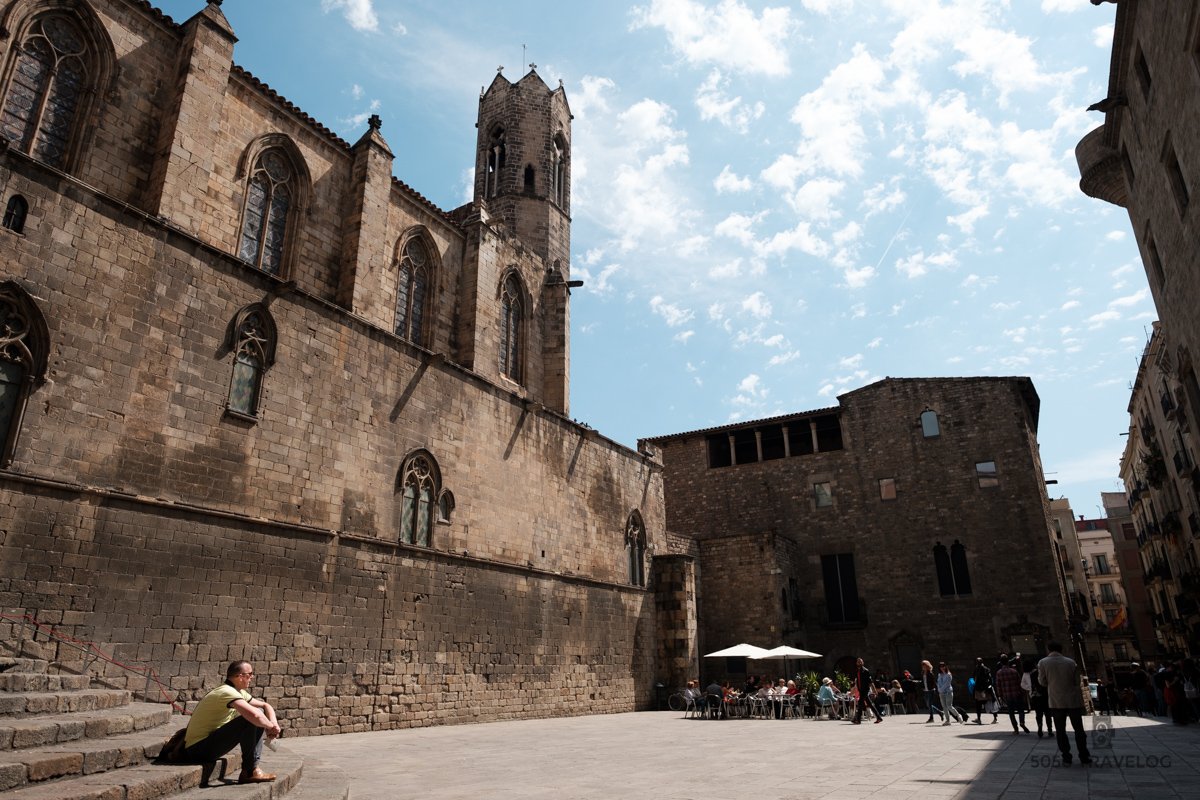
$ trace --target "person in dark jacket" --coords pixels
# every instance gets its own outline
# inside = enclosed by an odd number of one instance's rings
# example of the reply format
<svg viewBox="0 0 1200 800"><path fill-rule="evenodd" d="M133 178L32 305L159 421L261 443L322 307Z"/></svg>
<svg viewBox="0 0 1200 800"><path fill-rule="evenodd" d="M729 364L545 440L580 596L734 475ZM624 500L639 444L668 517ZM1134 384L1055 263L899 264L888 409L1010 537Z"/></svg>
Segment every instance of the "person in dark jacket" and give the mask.
<svg viewBox="0 0 1200 800"><path fill-rule="evenodd" d="M862 658L857 658L856 663L856 672L853 679L858 698L853 724L860 724L864 706L870 709L876 718L875 724L882 722L882 716L871 699L875 690L874 684L871 673L865 666Z"/></svg>
<svg viewBox="0 0 1200 800"><path fill-rule="evenodd" d="M978 657L972 675L974 681L973 688L973 698L975 703L976 717L975 724L982 724L981 716L988 700L993 697L992 675L991 671L986 665L982 657ZM997 722L999 714L993 713L993 723Z"/></svg>
<svg viewBox="0 0 1200 800"><path fill-rule="evenodd" d="M1038 737L1043 738L1043 720L1045 721L1047 735L1054 735L1053 719L1049 712L1045 687L1039 683L1038 670L1035 665L1030 672L1031 683L1030 696L1030 705L1035 715Z"/></svg>

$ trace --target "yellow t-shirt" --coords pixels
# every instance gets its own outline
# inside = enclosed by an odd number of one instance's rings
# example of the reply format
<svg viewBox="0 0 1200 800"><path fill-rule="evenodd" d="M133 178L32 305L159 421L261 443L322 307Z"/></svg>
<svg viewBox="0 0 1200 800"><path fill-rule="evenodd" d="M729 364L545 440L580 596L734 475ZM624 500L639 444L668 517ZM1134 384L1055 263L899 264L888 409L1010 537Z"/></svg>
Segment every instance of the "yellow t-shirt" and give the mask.
<svg viewBox="0 0 1200 800"><path fill-rule="evenodd" d="M241 699L248 702L253 698L250 693L238 690L230 685L224 683L211 691L200 701L190 718L185 736L185 746L189 747L204 739L214 731L236 718L240 714L230 706L234 701Z"/></svg>

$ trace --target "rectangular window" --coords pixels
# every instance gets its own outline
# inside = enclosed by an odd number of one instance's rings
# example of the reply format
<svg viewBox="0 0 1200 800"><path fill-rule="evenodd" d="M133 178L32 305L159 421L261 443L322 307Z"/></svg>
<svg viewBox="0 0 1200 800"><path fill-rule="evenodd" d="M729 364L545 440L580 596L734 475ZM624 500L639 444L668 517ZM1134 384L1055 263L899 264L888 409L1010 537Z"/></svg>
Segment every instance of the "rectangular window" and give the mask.
<svg viewBox="0 0 1200 800"><path fill-rule="evenodd" d="M1127 184L1130 189L1134 186L1135 180L1135 171L1127 149L1122 145L1121 154L1123 171Z"/></svg>
<svg viewBox="0 0 1200 800"><path fill-rule="evenodd" d="M1134 61L1134 68L1137 80L1144 98L1148 98L1152 85L1152 78L1148 64L1143 50L1139 43L1136 49Z"/></svg>
<svg viewBox="0 0 1200 800"><path fill-rule="evenodd" d="M1101 602L1107 604L1115 604L1117 601L1116 595L1112 584L1105 583L1100 585Z"/></svg>
<svg viewBox="0 0 1200 800"><path fill-rule="evenodd" d="M1114 656L1116 660L1121 661L1128 660L1128 654L1127 645L1123 643L1114 643Z"/></svg>
<svg viewBox="0 0 1200 800"><path fill-rule="evenodd" d="M790 601L790 615L793 621L801 621L803 617L798 581L794 576L788 579L788 594Z"/></svg>
<svg viewBox="0 0 1200 800"><path fill-rule="evenodd" d="M785 455L785 446L782 426L774 425L760 429L762 460L782 459Z"/></svg>
<svg viewBox="0 0 1200 800"><path fill-rule="evenodd" d="M813 454L814 450L813 437L810 422L806 420L796 420L788 424L788 437L789 451L792 456Z"/></svg>
<svg viewBox="0 0 1200 800"><path fill-rule="evenodd" d="M813 484L815 502L816 508L833 506L831 483L827 482L822 482Z"/></svg>
<svg viewBox="0 0 1200 800"><path fill-rule="evenodd" d="M728 435L724 433L707 436L709 468L727 467L732 465L732 458Z"/></svg>
<svg viewBox="0 0 1200 800"><path fill-rule="evenodd" d="M759 462L757 438L753 429L748 430L738 430L733 433L735 464L740 465Z"/></svg>
<svg viewBox="0 0 1200 800"><path fill-rule="evenodd" d="M975 464L978 483L981 488L995 487L999 485L996 464L992 461L978 462Z"/></svg>
<svg viewBox="0 0 1200 800"><path fill-rule="evenodd" d="M1122 523L1122 531L1124 539L1128 541L1137 539L1137 534L1135 526L1131 523Z"/></svg>
<svg viewBox="0 0 1200 800"><path fill-rule="evenodd" d="M853 558L853 554L822 555L822 569L826 607L826 621L830 624L840 624L855 623L862 620L862 611L858 595Z"/></svg>
<svg viewBox="0 0 1200 800"><path fill-rule="evenodd" d="M1147 225L1145 237L1147 252L1151 273L1157 281L1160 287L1165 286L1165 272L1162 260L1154 238L1150 235L1148 223Z"/></svg>
<svg viewBox="0 0 1200 800"><path fill-rule="evenodd" d="M1098 554L1094 556L1094 563L1097 574L1103 575L1111 573L1106 554Z"/></svg>
<svg viewBox="0 0 1200 800"><path fill-rule="evenodd" d="M1105 618L1106 623L1110 625L1116 618L1117 612L1113 610L1108 610L1104 612Z"/></svg>
<svg viewBox="0 0 1200 800"><path fill-rule="evenodd" d="M884 501L896 500L896 483L894 478L879 479L880 499Z"/></svg>
<svg viewBox="0 0 1200 800"><path fill-rule="evenodd" d="M818 452L829 452L843 449L842 437L839 418L835 415L819 417L815 420L817 442Z"/></svg>
<svg viewBox="0 0 1200 800"><path fill-rule="evenodd" d="M1163 147L1162 162L1167 175L1178 210L1181 215L1185 214L1190 202L1190 192L1181 166L1169 135Z"/></svg>

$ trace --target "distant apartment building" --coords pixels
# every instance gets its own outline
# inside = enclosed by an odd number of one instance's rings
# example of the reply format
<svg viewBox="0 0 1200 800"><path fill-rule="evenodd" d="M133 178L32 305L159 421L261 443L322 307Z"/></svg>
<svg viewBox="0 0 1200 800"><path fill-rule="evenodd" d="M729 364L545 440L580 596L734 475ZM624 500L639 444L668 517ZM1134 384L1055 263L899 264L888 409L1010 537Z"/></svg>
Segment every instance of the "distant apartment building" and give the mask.
<svg viewBox="0 0 1200 800"><path fill-rule="evenodd" d="M856 656L887 673L918 669L921 658L948 661L961 673L976 655L993 656L998 650L1034 652L1067 633L1063 599L1050 545L1050 515L1036 439L1040 401L1029 378L888 379L842 395L836 407L646 439L641 446L661 452L668 531L691 540L697 561L698 638L702 654L744 641L763 646L789 644L824 654L824 661L810 663L815 669L850 668ZM768 667L708 662L701 665L712 676Z"/></svg>
<svg viewBox="0 0 1200 800"><path fill-rule="evenodd" d="M1120 577L1125 593L1127 623L1132 637L1132 654L1144 660L1156 655L1156 639L1145 576L1141 561L1137 532L1128 504L1128 498L1124 492L1101 492L1101 498L1108 530L1113 549L1113 560L1120 572Z"/></svg>
<svg viewBox="0 0 1200 800"><path fill-rule="evenodd" d="M1162 326L1156 323L1140 362L1129 405L1131 425L1119 472L1128 493L1128 502L1155 626L1157 654L1170 656L1200 652L1200 551L1200 472L1196 467L1196 420L1172 388L1176 366L1176 349L1170 346Z"/></svg>

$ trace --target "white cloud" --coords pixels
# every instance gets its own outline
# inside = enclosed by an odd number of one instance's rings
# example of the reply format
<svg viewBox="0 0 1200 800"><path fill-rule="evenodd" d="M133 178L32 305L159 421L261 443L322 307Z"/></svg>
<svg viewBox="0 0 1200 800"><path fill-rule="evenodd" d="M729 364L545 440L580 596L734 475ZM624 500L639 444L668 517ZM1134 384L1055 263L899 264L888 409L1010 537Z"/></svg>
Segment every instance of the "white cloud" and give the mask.
<svg viewBox="0 0 1200 800"><path fill-rule="evenodd" d="M1108 303L1109 309L1133 306L1138 304L1145 300L1149 295L1149 288L1144 288L1133 294L1117 298Z"/></svg>
<svg viewBox="0 0 1200 800"><path fill-rule="evenodd" d="M737 0L721 0L712 8L694 0L654 0L647 6L632 9L632 28L656 27L664 30L674 51L692 65L714 64L748 74L779 77L789 74L788 44L794 25L789 8L764 8L760 16Z"/></svg>
<svg viewBox="0 0 1200 800"><path fill-rule="evenodd" d="M1108 310L1110 311L1101 312L1093 315L1087 319L1090 328L1094 329L1101 327L1109 322L1115 321L1121 319L1121 315L1118 311Z"/></svg>
<svg viewBox="0 0 1200 800"><path fill-rule="evenodd" d="M907 199L906 193L894 184L897 179L893 179L892 185L881 182L874 185L864 191L860 207L866 209L866 214L868 218L876 214L888 212L901 206Z"/></svg>
<svg viewBox="0 0 1200 800"><path fill-rule="evenodd" d="M768 367L780 366L795 360L801 356L800 350L793 350L773 356L768 361Z"/></svg>
<svg viewBox="0 0 1200 800"><path fill-rule="evenodd" d="M1062 311L1068 311L1079 307L1083 304L1077 300L1070 300L1062 304L1059 310Z"/></svg>
<svg viewBox="0 0 1200 800"><path fill-rule="evenodd" d="M769 318L772 313L772 308L771 303L767 299L764 293L760 291L753 294L743 299L741 303L742 310L747 312L753 316L760 319Z"/></svg>
<svg viewBox="0 0 1200 800"><path fill-rule="evenodd" d="M1092 32L1095 46L1106 50L1112 47L1114 38L1115 27L1112 23L1095 27Z"/></svg>
<svg viewBox="0 0 1200 800"><path fill-rule="evenodd" d="M827 15L837 12L842 12L847 11L853 6L854 0L801 0L803 6L809 10L819 14Z"/></svg>
<svg viewBox="0 0 1200 800"><path fill-rule="evenodd" d="M925 264L925 256L923 252L918 252L906 258L898 259L895 264L897 272L901 273L910 279L913 279L927 274L928 270Z"/></svg>
<svg viewBox="0 0 1200 800"><path fill-rule="evenodd" d="M723 168L720 174L713 182L714 187L718 194L727 193L736 193L749 191L753 185L751 181L748 177L741 177L737 175L731 170L730 165L726 164Z"/></svg>
<svg viewBox="0 0 1200 800"><path fill-rule="evenodd" d="M877 349L881 345L883 341L882 337L874 337L866 346L870 349Z"/></svg>
<svg viewBox="0 0 1200 800"><path fill-rule="evenodd" d="M858 222L852 221L841 229L833 233L833 243L840 247L855 241L860 238L863 232L862 226Z"/></svg>
<svg viewBox="0 0 1200 800"><path fill-rule="evenodd" d="M997 284L999 280L997 276L982 276L972 273L967 276L960 284L961 288L976 289L988 288Z"/></svg>
<svg viewBox="0 0 1200 800"><path fill-rule="evenodd" d="M1125 231L1119 230L1113 230L1105 235L1105 239L1109 241L1119 242L1125 239L1126 235Z"/></svg>
<svg viewBox="0 0 1200 800"><path fill-rule="evenodd" d="M988 205L984 202L969 209L961 214L947 217L947 222L957 227L966 235L971 235L974 231L975 223L988 215Z"/></svg>
<svg viewBox="0 0 1200 800"><path fill-rule="evenodd" d="M731 214L714 227L714 234L718 236L732 239L747 247L753 246L756 241L752 228L761 220L766 212L750 217L736 212Z"/></svg>
<svg viewBox="0 0 1200 800"><path fill-rule="evenodd" d="M790 205L801 217L813 220L827 221L840 215L833 205L834 201L846 186L843 182L827 178L819 178L808 181L787 198Z"/></svg>
<svg viewBox="0 0 1200 800"><path fill-rule="evenodd" d="M669 327L678 327L693 319L695 314L690 310L681 308L673 304L666 303L661 296L656 295L650 301L650 307L653 312L661 316Z"/></svg>
<svg viewBox="0 0 1200 800"><path fill-rule="evenodd" d="M695 331L690 329L677 334L672 338L676 341L686 344L691 337L695 335Z"/></svg>
<svg viewBox="0 0 1200 800"><path fill-rule="evenodd" d="M397 21L393 26L392 30L396 35L404 36L408 34L408 30L406 26L401 22Z"/></svg>
<svg viewBox="0 0 1200 800"><path fill-rule="evenodd" d="M731 260L713 267L708 270L709 277L716 279L726 279L738 277L741 272L742 258L735 258Z"/></svg>
<svg viewBox="0 0 1200 800"><path fill-rule="evenodd" d="M841 176L859 177L863 172L867 139L862 118L869 113L873 116L881 110L896 104L901 98L886 87L883 64L873 57L861 43L853 47L851 58L833 69L824 79L820 87L800 98L791 113L791 120L800 127L801 139L794 154L781 155L773 166L777 172L810 173L819 171Z"/></svg>
<svg viewBox="0 0 1200 800"><path fill-rule="evenodd" d="M752 103L745 103L740 96L730 98L723 89L728 83L728 79L723 79L719 70L713 69L696 92L695 101L702 120L707 121L715 119L725 127L740 133L747 133L751 123L761 118L765 110L765 105L760 101Z"/></svg>
<svg viewBox="0 0 1200 800"><path fill-rule="evenodd" d="M845 285L852 289L861 288L867 285L876 275L876 271L874 267L868 265L857 269L851 267L844 270Z"/></svg>
<svg viewBox="0 0 1200 800"><path fill-rule="evenodd" d="M326 13L336 9L340 9L348 23L356 30L373 32L378 30L379 21L374 9L372 0L322 0L322 10Z"/></svg>
<svg viewBox="0 0 1200 800"><path fill-rule="evenodd" d="M839 366L844 369L853 369L858 368L862 364L864 357L861 353L839 359Z"/></svg>

